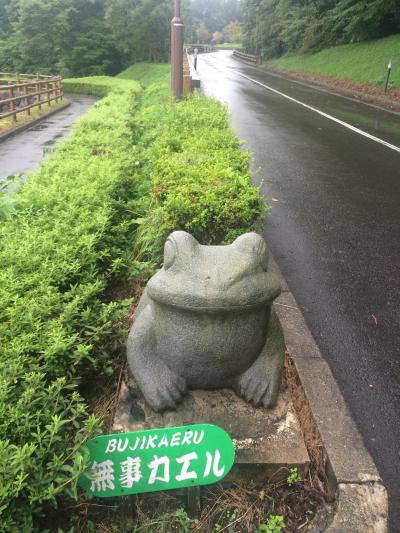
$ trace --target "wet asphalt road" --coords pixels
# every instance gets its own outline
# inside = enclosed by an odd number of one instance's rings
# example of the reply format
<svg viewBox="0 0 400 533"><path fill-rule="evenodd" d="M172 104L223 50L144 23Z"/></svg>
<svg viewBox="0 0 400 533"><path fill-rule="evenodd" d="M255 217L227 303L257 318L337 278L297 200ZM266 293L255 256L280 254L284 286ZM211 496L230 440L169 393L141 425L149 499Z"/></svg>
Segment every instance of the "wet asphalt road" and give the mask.
<svg viewBox="0 0 400 533"><path fill-rule="evenodd" d="M400 116L270 74L236 60L227 51L199 56L198 70L204 92L227 103L235 129L253 153L255 178L272 207L265 228L268 244L289 285L324 356L328 361L390 494L391 532L400 532L400 152L367 138L241 76L243 74L400 148Z"/></svg>
<svg viewBox="0 0 400 533"><path fill-rule="evenodd" d="M0 144L0 181L8 176L18 173L25 174L30 171L33 171L46 154L53 147L55 143L65 138L69 133L73 122L80 116L87 111L90 106L95 102L97 98L88 96L74 95L66 95L66 99L70 101L71 105L67 108L55 114L17 135L6 140Z"/></svg>

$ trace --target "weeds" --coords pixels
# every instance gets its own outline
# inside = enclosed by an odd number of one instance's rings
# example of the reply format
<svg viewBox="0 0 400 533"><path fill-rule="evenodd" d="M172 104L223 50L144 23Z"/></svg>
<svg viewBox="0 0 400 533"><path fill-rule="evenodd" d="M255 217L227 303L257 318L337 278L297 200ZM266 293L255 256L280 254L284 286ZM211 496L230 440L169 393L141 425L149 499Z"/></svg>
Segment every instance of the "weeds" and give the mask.
<svg viewBox="0 0 400 533"><path fill-rule="evenodd" d="M93 530L103 533L131 533L135 532L168 533L194 532L205 533L280 533L284 530L287 533L293 533L306 526L312 521L316 511L324 502L325 494L314 488L311 479L300 482L295 489L284 482L278 483L267 481L263 484L255 485L250 483L223 488L218 485L202 491L202 511L197 520L191 519L182 509L184 502L183 494L173 491L166 493L149 494L134 497L128 515L121 514L121 508L115 507L101 508L89 505L82 510L83 521L76 516L74 533L86 533L87 520L93 520L97 529Z"/></svg>
<svg viewBox="0 0 400 533"><path fill-rule="evenodd" d="M22 182L22 177L18 174L8 176L0 182L0 220L9 217L12 213L14 209L14 198L15 194Z"/></svg>
<svg viewBox="0 0 400 533"><path fill-rule="evenodd" d="M289 474L287 478L287 483L290 487L291 486L301 481L302 480L297 468L292 468L289 470Z"/></svg>

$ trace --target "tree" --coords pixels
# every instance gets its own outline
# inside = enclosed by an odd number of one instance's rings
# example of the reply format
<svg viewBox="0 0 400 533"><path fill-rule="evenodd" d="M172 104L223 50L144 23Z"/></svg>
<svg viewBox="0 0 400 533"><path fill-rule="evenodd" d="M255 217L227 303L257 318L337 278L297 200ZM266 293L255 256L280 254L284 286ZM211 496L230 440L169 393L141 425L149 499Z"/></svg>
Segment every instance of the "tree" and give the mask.
<svg viewBox="0 0 400 533"><path fill-rule="evenodd" d="M224 27L232 20L241 20L240 0L191 0L189 6L185 7L184 13L186 41L193 42L197 40L196 28L203 22L206 26L208 31L212 34L217 31L222 32Z"/></svg>
<svg viewBox="0 0 400 533"><path fill-rule="evenodd" d="M199 43L205 43L209 42L210 38L210 34L205 25L202 21L197 28L196 31L197 38Z"/></svg>
<svg viewBox="0 0 400 533"><path fill-rule="evenodd" d="M18 19L12 24L13 30L12 37L16 48L15 53L15 70L33 72L40 70L45 73L56 72L62 44L62 36L67 34L69 28L63 15L63 5L62 0L20 0L18 4L14 1L14 6L18 7Z"/></svg>
<svg viewBox="0 0 400 533"><path fill-rule="evenodd" d="M170 41L170 22L173 15L172 4L170 0L107 0L106 13L106 20L115 39L118 48L128 63L144 60L149 61L165 61L169 59Z"/></svg>
<svg viewBox="0 0 400 533"><path fill-rule="evenodd" d="M213 33L212 37L212 41L216 44L220 44L223 40L223 33L217 31Z"/></svg>
<svg viewBox="0 0 400 533"><path fill-rule="evenodd" d="M226 41L230 43L240 43L242 40L242 28L241 23L237 20L235 20L226 25L223 31L224 35Z"/></svg>
<svg viewBox="0 0 400 533"><path fill-rule="evenodd" d="M266 58L278 56L284 53L298 51L302 52L313 51L332 45L381 37L400 31L400 13L399 0L242 0L243 28L243 42L247 50L262 54Z"/></svg>
<svg viewBox="0 0 400 533"><path fill-rule="evenodd" d="M77 76L108 74L115 74L122 70L123 62L117 49L116 42L105 21L105 0L74 0L70 7L64 13L69 30L63 39L59 63L61 72Z"/></svg>

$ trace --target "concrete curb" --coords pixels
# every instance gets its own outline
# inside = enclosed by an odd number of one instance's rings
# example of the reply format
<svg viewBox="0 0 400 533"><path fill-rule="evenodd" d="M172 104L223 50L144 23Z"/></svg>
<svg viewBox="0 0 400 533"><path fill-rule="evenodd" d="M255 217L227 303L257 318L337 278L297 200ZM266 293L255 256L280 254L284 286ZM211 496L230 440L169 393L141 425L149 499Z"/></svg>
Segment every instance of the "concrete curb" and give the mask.
<svg viewBox="0 0 400 533"><path fill-rule="evenodd" d="M325 458L324 465L329 491L335 499L334 511L320 531L332 533L383 533L388 531L388 502L387 493L374 463L365 446L337 384L327 363L323 358L306 324L303 316L276 263L272 261L271 268L281 279L283 290L275 305L276 310L282 325L291 363L311 413L313 428L323 446ZM310 531L317 531L311 527Z"/></svg>
<svg viewBox="0 0 400 533"><path fill-rule="evenodd" d="M4 142L9 138L18 134L34 126L43 120L67 108L71 105L72 102L66 101L55 109L51 110L47 113L30 122L21 125L13 129L3 133L0 133L0 143Z"/></svg>

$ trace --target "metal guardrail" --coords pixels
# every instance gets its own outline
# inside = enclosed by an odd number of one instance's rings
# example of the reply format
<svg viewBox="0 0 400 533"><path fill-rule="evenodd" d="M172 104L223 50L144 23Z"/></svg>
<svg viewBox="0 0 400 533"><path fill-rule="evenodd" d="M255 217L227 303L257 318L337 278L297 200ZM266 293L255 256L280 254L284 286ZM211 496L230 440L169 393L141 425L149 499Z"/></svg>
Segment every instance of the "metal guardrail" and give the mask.
<svg viewBox="0 0 400 533"><path fill-rule="evenodd" d="M195 49L197 49L199 54L200 53L207 53L216 51L216 47L214 45L206 44L184 44L184 49L188 52L193 53Z"/></svg>
<svg viewBox="0 0 400 533"><path fill-rule="evenodd" d="M51 76L39 74L34 75L30 74L8 73L0 72L0 79L8 84L0 84L0 120L5 118L12 117L13 122L17 122L17 115L25 111L30 115L31 109L37 107L41 109L42 105L47 104L49 107L53 101L57 102L63 99L62 77L58 76Z"/></svg>
<svg viewBox="0 0 400 533"><path fill-rule="evenodd" d="M261 61L260 60L259 56L254 55L243 52L236 50L233 53L234 56L240 59L254 63L258 63Z"/></svg>

